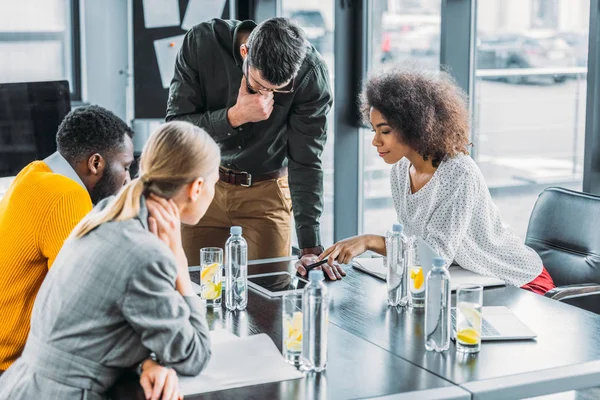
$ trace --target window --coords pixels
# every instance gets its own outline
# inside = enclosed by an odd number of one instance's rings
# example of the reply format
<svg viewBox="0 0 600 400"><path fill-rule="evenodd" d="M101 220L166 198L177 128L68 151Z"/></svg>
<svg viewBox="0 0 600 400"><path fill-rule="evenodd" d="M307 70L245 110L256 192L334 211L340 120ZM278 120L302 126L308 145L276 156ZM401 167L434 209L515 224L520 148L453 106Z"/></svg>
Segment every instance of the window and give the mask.
<svg viewBox="0 0 600 400"><path fill-rule="evenodd" d="M308 0L300 2L296 0L282 0L283 15L292 19L304 30L307 38L320 53L327 64L330 76L330 81L332 92L334 87L334 52L333 44L334 14L334 0ZM333 142L334 138L333 119L333 108L328 116L328 138L322 157L324 173L324 210L321 219L321 234L322 244L326 247L333 244ZM297 240L294 231L293 244L297 246Z"/></svg>
<svg viewBox="0 0 600 400"><path fill-rule="evenodd" d="M56 0L21 0L3 2L0 18L0 61L0 83L44 81L53 80L69 80L73 100L80 100L79 59L79 44L78 1Z"/></svg>
<svg viewBox="0 0 600 400"><path fill-rule="evenodd" d="M549 28L557 28L558 16L558 0L533 0L532 5L532 27Z"/></svg>
<svg viewBox="0 0 600 400"><path fill-rule="evenodd" d="M509 225L517 235L524 238L530 214L539 193L547 186L561 186L581 191L582 179L585 129L587 53L590 0L478 0L475 88L473 119L473 156L482 171L493 198L500 210L505 224Z"/></svg>
<svg viewBox="0 0 600 400"><path fill-rule="evenodd" d="M441 0L374 0L370 3L368 32L372 35L369 39L369 70L375 70L393 64L408 64L434 70L439 69L440 60ZM373 135L369 128L362 131L363 173L363 196L362 229L363 233L384 234L396 219L390 188L389 175L391 166L382 161L371 143Z"/></svg>
<svg viewBox="0 0 600 400"><path fill-rule="evenodd" d="M582 183L586 104L586 84L590 0L477 0L476 43L472 117L472 155L482 171L495 203L499 208L504 222L518 235L524 239L530 214L539 193L549 186L560 186L581 191ZM376 0L370 3L369 17L372 26L369 52L370 68L377 68L388 63L417 63L425 68L437 69L439 65L440 22L441 2L425 0ZM388 180L390 167L382 162L372 149L370 132L365 131L363 145L363 232L383 233L395 218Z"/></svg>

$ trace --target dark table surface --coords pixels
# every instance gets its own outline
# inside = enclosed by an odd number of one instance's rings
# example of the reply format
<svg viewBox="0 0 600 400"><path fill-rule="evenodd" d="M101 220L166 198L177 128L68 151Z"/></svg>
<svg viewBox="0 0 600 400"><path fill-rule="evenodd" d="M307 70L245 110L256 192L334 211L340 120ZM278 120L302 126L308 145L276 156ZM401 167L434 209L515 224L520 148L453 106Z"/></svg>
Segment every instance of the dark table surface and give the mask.
<svg viewBox="0 0 600 400"><path fill-rule="evenodd" d="M387 307L385 282L349 267L346 276L342 281L327 281L330 297L329 362L326 373L297 380L210 393L201 396L187 397L192 399L209 398L359 398L448 386L577 364L600 359L600 316L520 289L508 286L484 289L484 306L506 305L539 336L534 340L495 342L484 342L480 352L472 356L456 352L454 341L447 353L427 352L424 347L424 310ZM209 311L207 318L212 330L223 327L239 336L267 333L281 350L281 299L267 297L249 289L248 309L243 312L228 312L224 307L219 311ZM283 270L294 271L294 262L284 261L249 265L249 275ZM128 399L137 385L134 377L129 377L124 387L129 387ZM191 272L192 280L198 281L199 272Z"/></svg>
<svg viewBox="0 0 600 400"><path fill-rule="evenodd" d="M331 308L330 321L348 331L456 384L493 378L577 364L600 359L600 316L512 286L484 289L483 306L507 306L539 336L535 340L483 342L479 354L468 356L456 351L453 340L448 352L442 354L426 351L424 345L424 310L391 308L386 305L385 282L348 267L346 277L340 282L329 282L330 295L334 303Z"/></svg>
<svg viewBox="0 0 600 400"><path fill-rule="evenodd" d="M484 289L484 306L507 306L539 336L535 340L483 342L480 352L474 355L466 355L456 351L453 340L448 352L443 353L427 352L424 346L424 310L396 308L387 306L385 282L347 266L347 276L340 281L327 282L330 296L330 322L349 332L439 376L457 385L465 383L578 364L600 359L600 315L558 302L519 288L508 286ZM294 262L278 262L250 266L249 273L254 274L279 270L294 271ZM455 304L454 293L451 299Z"/></svg>
<svg viewBox="0 0 600 400"><path fill-rule="evenodd" d="M322 374L311 374L302 379L233 389L193 396L186 396L186 399L279 399L308 398L312 399L331 398L362 398L436 388L453 388L453 384L403 359L397 355L349 332L338 324L332 321L333 312L330 317L328 339L328 369ZM224 328L238 336L246 336L261 333L267 333L281 351L282 302L281 298L269 298L249 289L249 300L247 310L243 311L231 312L225 309L224 304L218 311L208 310L207 317L211 330ZM118 399L144 399L136 375L129 374L124 376L115 388L112 397ZM253 274L293 268L292 264L288 262L249 266L249 273ZM330 282L330 288L342 287L343 282ZM342 299L332 298L332 311ZM198 283L198 273L192 272L192 279ZM353 297L353 292L342 295Z"/></svg>

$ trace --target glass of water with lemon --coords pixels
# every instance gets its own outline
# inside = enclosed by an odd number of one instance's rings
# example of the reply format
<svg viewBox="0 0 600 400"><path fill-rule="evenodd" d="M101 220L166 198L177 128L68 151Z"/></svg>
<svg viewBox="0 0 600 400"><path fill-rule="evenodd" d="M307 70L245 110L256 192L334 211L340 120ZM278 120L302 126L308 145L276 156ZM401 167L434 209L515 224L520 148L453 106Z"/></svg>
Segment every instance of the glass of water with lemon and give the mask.
<svg viewBox="0 0 600 400"><path fill-rule="evenodd" d="M303 324L302 301L302 294L289 294L283 296L282 321L282 353L286 361L291 364L297 366L301 365L302 341Z"/></svg>
<svg viewBox="0 0 600 400"><path fill-rule="evenodd" d="M482 317L483 287L479 285L462 285L458 287L456 297L457 301L456 314L456 342L457 350L467 353L475 353L480 351L481 343Z"/></svg>
<svg viewBox="0 0 600 400"><path fill-rule="evenodd" d="M409 289L411 301L411 306L414 308L424 308L425 304L425 279L422 267L420 264L417 251L418 251L415 237L411 237L409 241L408 263L409 273Z"/></svg>
<svg viewBox="0 0 600 400"><path fill-rule="evenodd" d="M223 251L221 248L211 247L200 249L201 279L201 296L206 302L208 307L220 307L222 294L222 280L223 258Z"/></svg>

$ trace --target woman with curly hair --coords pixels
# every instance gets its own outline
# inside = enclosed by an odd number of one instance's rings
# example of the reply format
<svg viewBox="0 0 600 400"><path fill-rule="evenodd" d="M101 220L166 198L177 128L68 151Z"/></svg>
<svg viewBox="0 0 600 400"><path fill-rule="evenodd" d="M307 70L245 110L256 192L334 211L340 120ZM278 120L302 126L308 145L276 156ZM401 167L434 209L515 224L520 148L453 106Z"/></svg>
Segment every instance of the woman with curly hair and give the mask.
<svg viewBox="0 0 600 400"><path fill-rule="evenodd" d="M393 165L391 173L391 188L397 216L407 235L421 237L450 264L455 263L466 269L482 275L499 277L511 285L542 294L554 287L554 283L542 264L540 257L502 224L499 210L493 202L482 174L472 158L468 156L469 117L466 96L447 73L398 70L389 70L372 75L365 84L361 98L361 108L364 119L370 122L374 133L372 144L385 162ZM382 236L366 234L342 240L326 250L318 259L328 258L329 264L350 262L352 258L368 250L385 255L385 240ZM299 266L299 272L305 273L304 267Z"/></svg>

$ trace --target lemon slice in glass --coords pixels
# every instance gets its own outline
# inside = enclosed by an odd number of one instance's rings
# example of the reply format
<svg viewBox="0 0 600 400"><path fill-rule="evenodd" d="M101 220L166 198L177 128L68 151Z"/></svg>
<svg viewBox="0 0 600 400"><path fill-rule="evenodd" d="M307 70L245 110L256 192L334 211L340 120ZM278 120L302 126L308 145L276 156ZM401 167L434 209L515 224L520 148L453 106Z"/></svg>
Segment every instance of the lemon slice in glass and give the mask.
<svg viewBox="0 0 600 400"><path fill-rule="evenodd" d="M219 263L214 263L204 267L201 272L201 282L211 281L217 273L221 267Z"/></svg>
<svg viewBox="0 0 600 400"><path fill-rule="evenodd" d="M219 298L221 295L221 282L217 283L219 284L213 284L215 283L209 281L205 283L205 289L202 294L202 297L206 300L213 300Z"/></svg>
<svg viewBox="0 0 600 400"><path fill-rule="evenodd" d="M480 336L478 332L474 329L472 328L466 328L459 331L458 332L456 337L458 341L464 344L474 345L479 343L480 341Z"/></svg>

